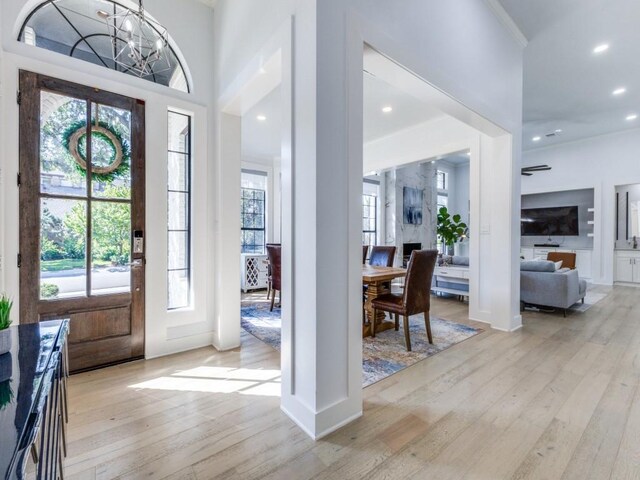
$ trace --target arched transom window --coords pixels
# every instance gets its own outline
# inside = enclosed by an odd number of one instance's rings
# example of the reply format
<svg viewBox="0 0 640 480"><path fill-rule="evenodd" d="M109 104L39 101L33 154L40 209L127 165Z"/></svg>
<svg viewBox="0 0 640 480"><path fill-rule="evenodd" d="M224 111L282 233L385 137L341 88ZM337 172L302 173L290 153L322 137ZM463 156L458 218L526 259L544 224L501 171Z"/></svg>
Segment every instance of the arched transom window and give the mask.
<svg viewBox="0 0 640 480"><path fill-rule="evenodd" d="M20 31L19 41L35 46L76 58L124 73L140 77L153 82L185 92L190 91L186 75L180 61L168 40L168 35L161 25L142 9L142 1L138 7L130 9L115 1L109 0L48 0L39 5L29 14ZM133 50L135 46L141 46L137 51Z"/></svg>

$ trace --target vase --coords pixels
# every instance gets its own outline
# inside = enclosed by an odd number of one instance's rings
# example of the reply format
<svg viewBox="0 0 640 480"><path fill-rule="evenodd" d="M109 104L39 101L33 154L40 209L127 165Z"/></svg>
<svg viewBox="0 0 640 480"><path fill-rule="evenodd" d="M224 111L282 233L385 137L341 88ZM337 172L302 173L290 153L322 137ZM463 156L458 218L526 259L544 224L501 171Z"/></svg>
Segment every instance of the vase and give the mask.
<svg viewBox="0 0 640 480"><path fill-rule="evenodd" d="M11 350L12 342L11 343L12 337L12 333L10 327L0 331L0 355L3 355Z"/></svg>

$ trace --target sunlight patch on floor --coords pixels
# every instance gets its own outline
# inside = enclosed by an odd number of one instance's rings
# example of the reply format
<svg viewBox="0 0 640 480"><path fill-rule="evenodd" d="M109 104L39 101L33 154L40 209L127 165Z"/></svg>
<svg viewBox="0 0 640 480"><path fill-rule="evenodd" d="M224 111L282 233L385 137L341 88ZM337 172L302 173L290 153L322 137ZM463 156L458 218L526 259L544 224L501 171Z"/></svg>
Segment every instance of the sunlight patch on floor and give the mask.
<svg viewBox="0 0 640 480"><path fill-rule="evenodd" d="M169 376L164 376L128 386L133 389L147 389L173 391L184 391L210 393L221 393L225 394L234 393L245 395L279 397L281 388L281 370L231 368L221 367L200 366L192 369L183 370L173 373Z"/></svg>

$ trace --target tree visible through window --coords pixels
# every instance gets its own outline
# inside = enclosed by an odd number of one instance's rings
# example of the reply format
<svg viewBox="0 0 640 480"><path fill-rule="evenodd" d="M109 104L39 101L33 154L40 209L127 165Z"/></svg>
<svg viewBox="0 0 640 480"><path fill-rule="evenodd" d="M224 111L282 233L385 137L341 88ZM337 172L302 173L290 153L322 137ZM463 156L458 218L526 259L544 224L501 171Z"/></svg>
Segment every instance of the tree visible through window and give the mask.
<svg viewBox="0 0 640 480"><path fill-rule="evenodd" d="M242 253L264 254L265 250L265 190L250 188L241 188L241 249Z"/></svg>

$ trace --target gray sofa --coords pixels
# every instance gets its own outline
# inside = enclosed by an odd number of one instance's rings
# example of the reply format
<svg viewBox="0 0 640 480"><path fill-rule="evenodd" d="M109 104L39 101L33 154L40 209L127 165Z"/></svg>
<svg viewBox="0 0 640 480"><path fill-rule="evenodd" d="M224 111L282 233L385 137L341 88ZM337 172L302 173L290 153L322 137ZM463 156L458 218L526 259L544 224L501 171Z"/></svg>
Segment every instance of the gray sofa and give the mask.
<svg viewBox="0 0 640 480"><path fill-rule="evenodd" d="M549 261L522 261L521 266L521 304L529 304L537 306L551 307L563 309L565 317L567 309L581 300L584 304L587 287L586 281L579 278L578 271L565 268L556 271L554 263Z"/></svg>

